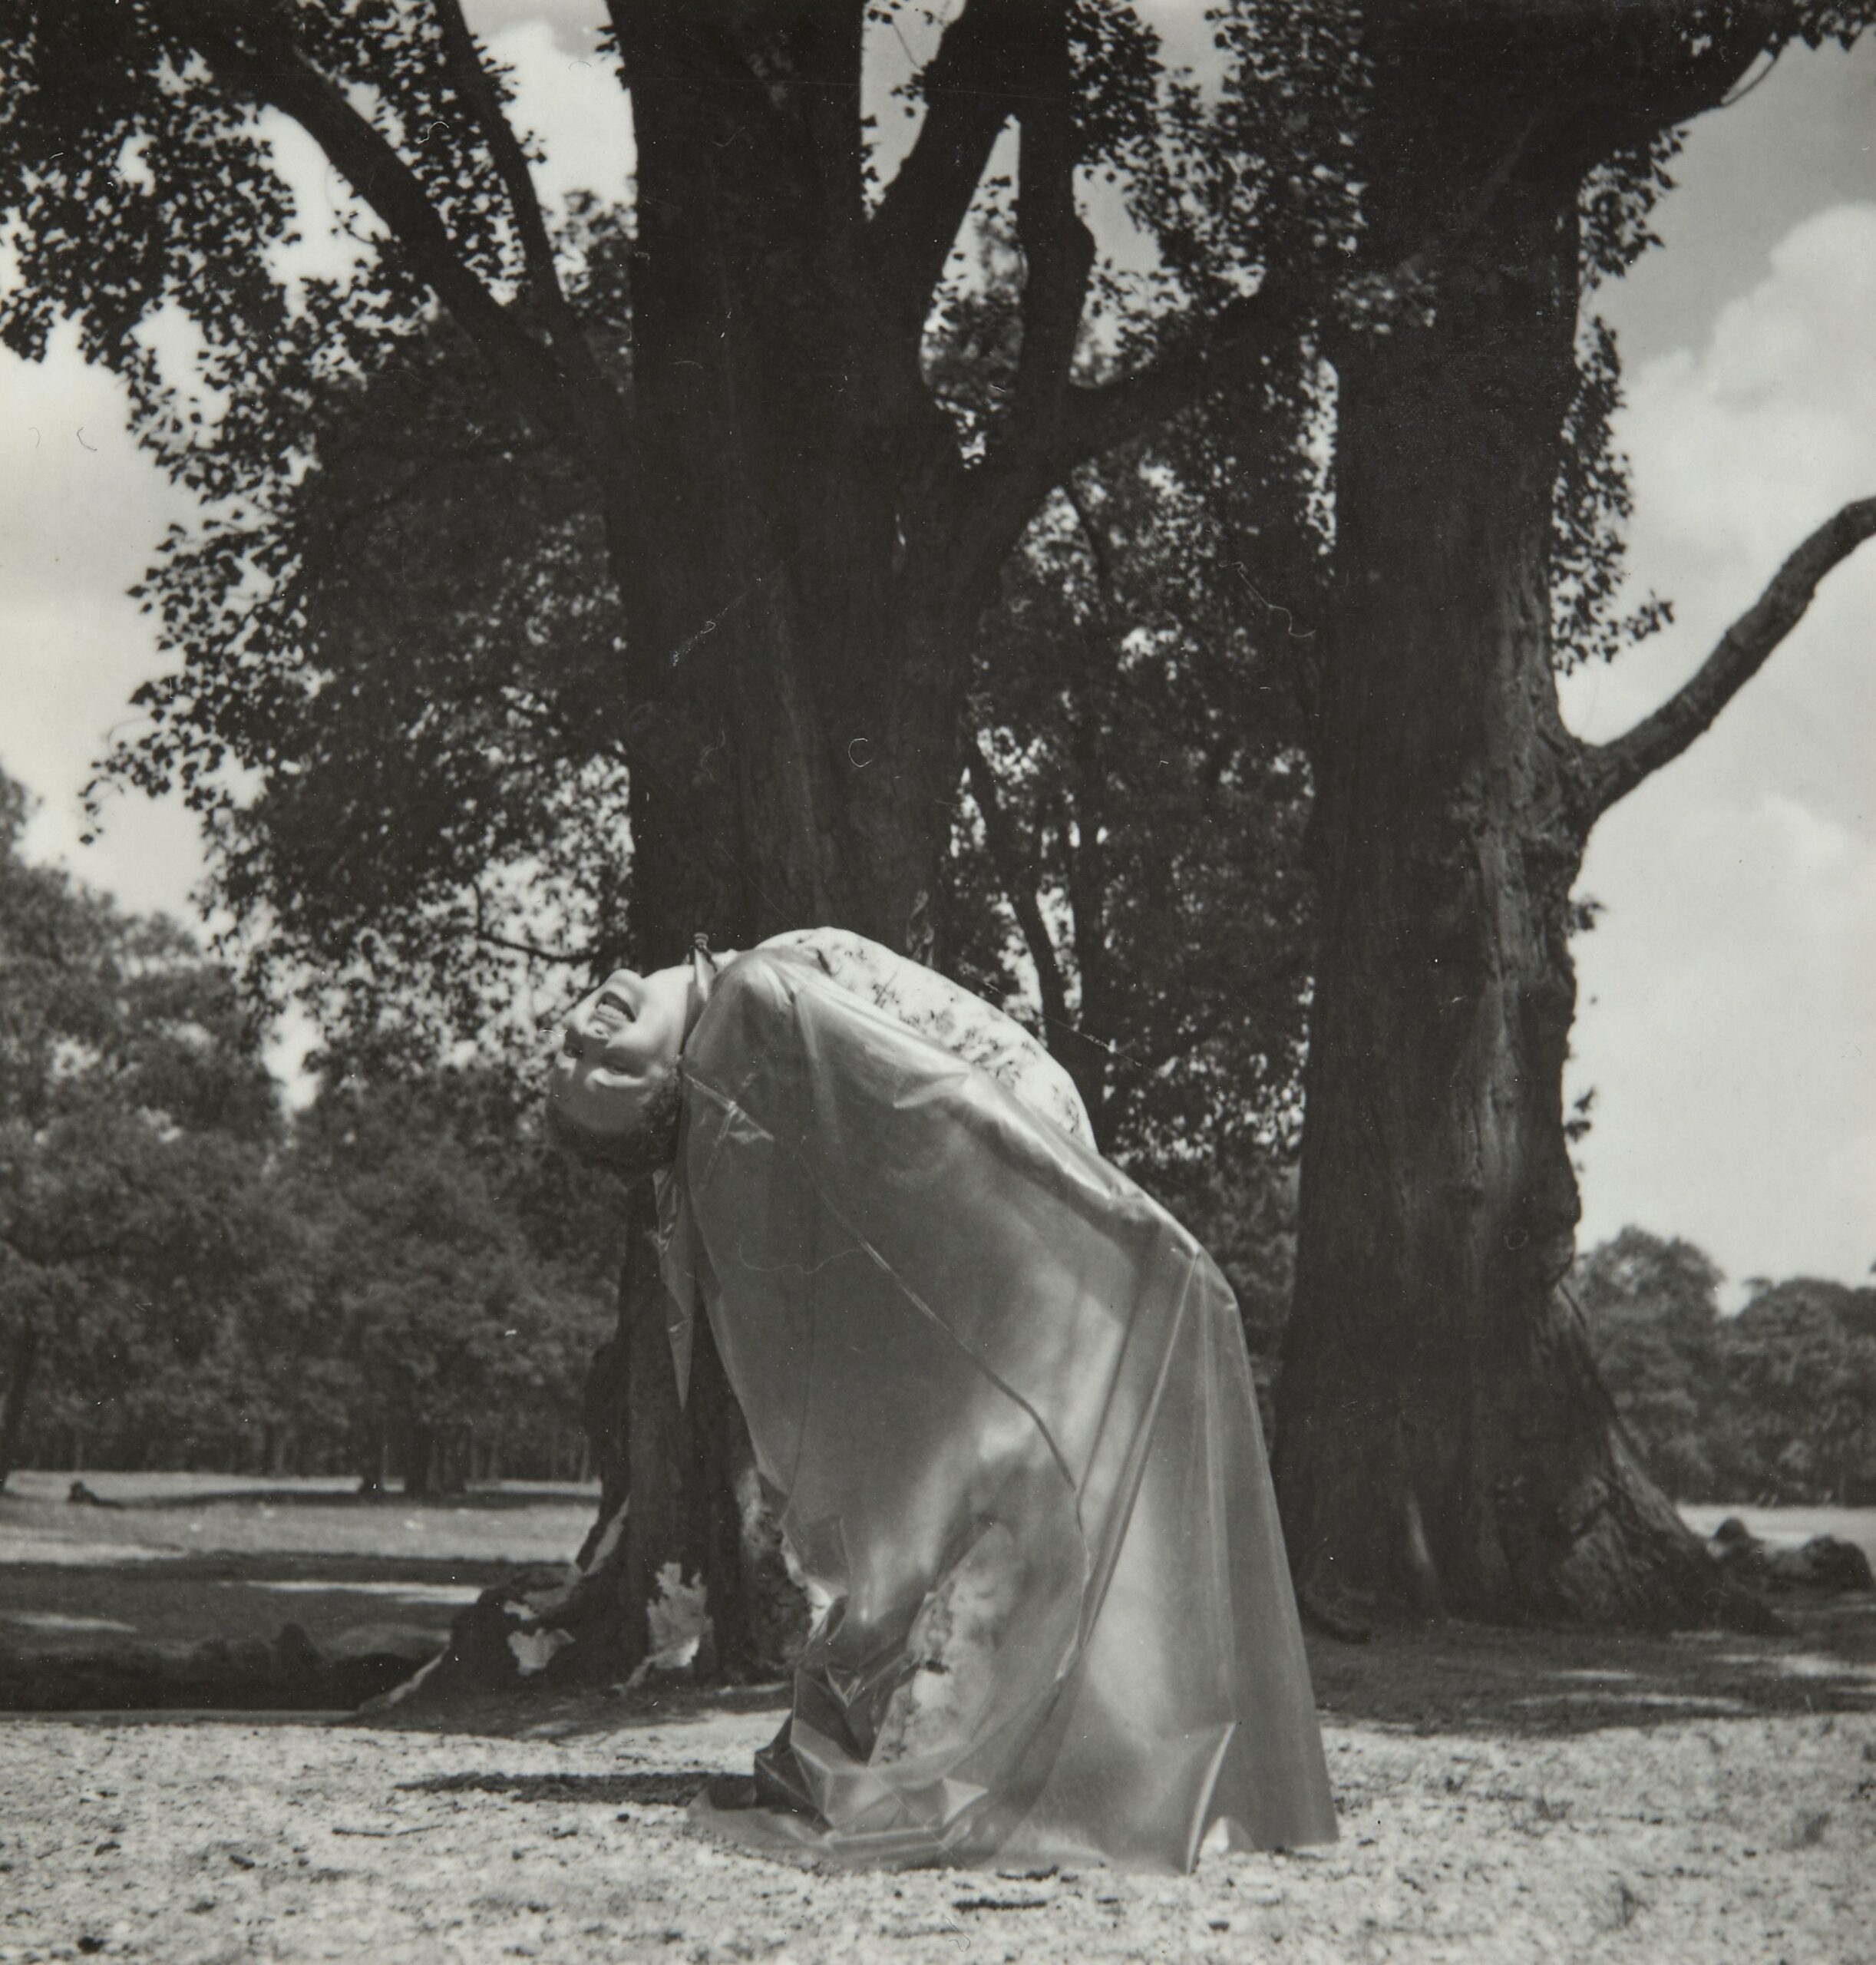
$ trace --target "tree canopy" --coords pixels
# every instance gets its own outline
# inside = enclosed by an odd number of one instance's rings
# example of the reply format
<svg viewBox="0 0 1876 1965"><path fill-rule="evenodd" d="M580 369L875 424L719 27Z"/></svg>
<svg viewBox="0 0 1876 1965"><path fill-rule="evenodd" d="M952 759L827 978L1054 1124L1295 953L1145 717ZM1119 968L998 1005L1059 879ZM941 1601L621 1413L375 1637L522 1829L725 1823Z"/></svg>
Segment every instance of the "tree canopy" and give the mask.
<svg viewBox="0 0 1876 1965"><path fill-rule="evenodd" d="M702 909L725 940L807 918L848 918L902 946L933 907L932 857L944 840L973 625L1012 544L1065 471L1269 358L1272 307L1215 306L1247 266L1211 265L1199 240L1287 170L1293 183L1268 241L1302 253L1325 236L1295 146L1259 101L1240 116L1280 139L1268 157L1247 155L1194 206L1172 160L1205 121L1196 91L1164 71L1151 28L1112 0L1056 5L974 0L900 83L917 127L896 169L868 112L867 70L907 43L893 8L818 5L611 8L608 48L632 96L639 177L630 220L576 211L560 225L537 196L505 78L487 65L459 4L240 8L174 0L52 8L14 0L2 203L12 212L22 281L0 309L0 336L31 355L61 313L77 319L84 352L127 377L140 437L212 507L200 538L177 543L159 584L183 672L150 698L157 731L130 766L226 811L230 762L290 774L276 739L327 676L330 642L298 613L299 564L272 522L321 449L334 388L385 386L442 335L468 358L439 459L506 498L530 473L563 550L586 555L584 629L554 640L551 706L580 764L631 756L639 831L662 847L639 932L659 936ZM1001 131L1020 132L1021 190L1005 201L1022 263L1017 356L995 415L963 416L925 362L926 329ZM1134 363L1098 381L1077 364L1083 335L1129 286L1076 211L1077 173L1115 180L1138 220L1171 240ZM359 200L358 272L339 281L292 277L293 204L266 139L282 117L312 138ZM398 530L399 566L448 571L452 544L416 522ZM203 635L203 609L234 590L259 604L246 632ZM197 341L193 369L157 352L178 320ZM396 728L421 758L423 723L407 703ZM446 857L441 820L412 849Z"/></svg>

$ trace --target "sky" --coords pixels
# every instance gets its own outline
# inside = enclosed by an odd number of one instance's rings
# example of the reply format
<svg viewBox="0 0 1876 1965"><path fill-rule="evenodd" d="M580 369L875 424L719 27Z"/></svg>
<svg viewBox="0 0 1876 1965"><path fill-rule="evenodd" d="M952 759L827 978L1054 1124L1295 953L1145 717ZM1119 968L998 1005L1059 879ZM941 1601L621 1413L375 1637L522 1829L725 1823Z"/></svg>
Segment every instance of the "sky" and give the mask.
<svg viewBox="0 0 1876 1965"><path fill-rule="evenodd" d="M1865 1281L1876 1257L1876 824L1869 792L1876 719L1876 541L1828 580L1812 613L1705 738L1606 817L1591 843L1581 887L1605 911L1577 946L1580 1004L1568 1093L1594 1089L1594 1128L1580 1148L1586 1247L1631 1223L1698 1243L1728 1272L1735 1301L1749 1277L1805 1273ZM1735 105L1694 125L1654 226L1665 243L1592 301L1620 333L1628 398L1617 433L1633 466L1633 583L1675 601L1674 629L1564 685L1566 718L1594 741L1617 735L1679 684L1807 531L1845 500L1876 487L1876 41L1852 51L1793 50ZM129 439L117 385L78 361L68 333L38 367L0 352L0 764L40 797L28 847L137 908L185 911L203 864L197 829L180 804L115 795L90 847L78 794L114 732L135 725L129 694L161 666L150 625L128 595L167 527L190 510ZM623 193L631 160L629 118L580 0L483 0L471 13L518 74L525 117L550 138L543 188ZM301 198L308 270L339 263L329 216L345 192L306 144L286 142L282 162ZM1164 0L1181 53L1200 47L1197 0Z"/></svg>

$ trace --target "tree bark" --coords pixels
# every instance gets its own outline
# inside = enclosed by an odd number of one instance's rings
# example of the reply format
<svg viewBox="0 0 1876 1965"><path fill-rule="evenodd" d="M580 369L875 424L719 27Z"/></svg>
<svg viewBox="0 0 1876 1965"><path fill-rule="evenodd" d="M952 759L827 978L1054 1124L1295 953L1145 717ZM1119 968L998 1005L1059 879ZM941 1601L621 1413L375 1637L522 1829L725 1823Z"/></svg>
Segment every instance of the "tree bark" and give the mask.
<svg viewBox="0 0 1876 1965"><path fill-rule="evenodd" d="M0 1491L3 1491L15 1463L24 1426L27 1400L37 1360L38 1346L38 1329L29 1318L22 1317L16 1322L6 1346L4 1379L0 1381Z"/></svg>
<svg viewBox="0 0 1876 1965"><path fill-rule="evenodd" d="M1564 1291L1579 1206L1563 1121L1562 1078L1575 1001L1567 906L1592 815L1583 751L1561 725L1553 680L1547 573L1553 477L1572 379L1577 287L1575 169L1533 161L1509 175L1442 271L1434 304L1337 345L1336 606L1317 731L1314 840L1321 935L1307 1075L1296 1292L1278 1394L1276 1469L1288 1542L1304 1600L1329 1611L1348 1599L1426 1613L1656 1626L1709 1620L1726 1597L1716 1569L1640 1468L1594 1372L1580 1319ZM1496 138L1483 114L1438 131L1435 97L1380 180L1375 230L1383 253L1473 185L1514 142L1515 104Z"/></svg>
<svg viewBox="0 0 1876 1965"><path fill-rule="evenodd" d="M428 1498L433 1490L435 1441L433 1429L427 1422L407 1418L400 1432L403 1494L412 1498Z"/></svg>
<svg viewBox="0 0 1876 1965"><path fill-rule="evenodd" d="M967 632L996 571L959 584L950 498L961 475L953 434L919 378L917 349L926 299L910 323L893 318L894 288L871 266L858 117L862 9L797 0L757 11L647 5L616 8L635 110L639 213L633 286L633 385L638 456L658 493L613 539L631 627L636 860L633 901L646 937L702 928L733 944L783 929L835 920L897 949L920 952L962 759L956 738Z"/></svg>

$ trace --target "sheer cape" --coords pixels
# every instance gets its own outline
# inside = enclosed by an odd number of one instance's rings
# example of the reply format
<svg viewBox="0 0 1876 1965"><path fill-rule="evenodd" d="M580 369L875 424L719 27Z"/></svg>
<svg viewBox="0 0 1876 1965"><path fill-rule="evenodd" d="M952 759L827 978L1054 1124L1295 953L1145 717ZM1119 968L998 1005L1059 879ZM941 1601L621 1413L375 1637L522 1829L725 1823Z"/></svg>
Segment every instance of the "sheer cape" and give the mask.
<svg viewBox="0 0 1876 1965"><path fill-rule="evenodd" d="M1194 1239L1123 1174L970 1066L827 981L810 959L784 949L745 956L722 975L687 1045L679 1159L665 1193L665 1265L681 1383L700 1301L748 1425L765 1488L820 1609L795 1676L790 1721L758 1768L769 1808L698 1810L706 1827L756 1845L864 1863L1105 1859L1133 1868L1187 1869L1215 1822L1240 1847L1333 1839L1334 1815L1236 1304Z"/></svg>

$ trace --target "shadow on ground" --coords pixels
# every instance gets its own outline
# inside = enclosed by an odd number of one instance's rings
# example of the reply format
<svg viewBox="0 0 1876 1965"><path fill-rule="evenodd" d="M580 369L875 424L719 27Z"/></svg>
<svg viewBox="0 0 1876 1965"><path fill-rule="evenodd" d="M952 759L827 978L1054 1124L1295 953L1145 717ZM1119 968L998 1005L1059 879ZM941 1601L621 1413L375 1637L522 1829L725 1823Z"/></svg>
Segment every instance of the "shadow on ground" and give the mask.
<svg viewBox="0 0 1876 1965"><path fill-rule="evenodd" d="M1382 1629L1366 1643L1350 1645L1310 1632L1308 1641L1316 1696L1326 1720L1441 1733L1477 1732L1522 1736L1566 1735L1689 1720L1714 1721L1876 1711L1876 1596L1779 1604L1788 1629L1770 1638L1717 1632L1653 1636L1501 1628L1461 1623ZM510 1695L462 1696L443 1706L374 1712L355 1723L405 1730L507 1738L570 1738L636 1726L688 1724L714 1712L783 1711L788 1697L784 1685L702 1689L666 1678L629 1691L555 1689L522 1700Z"/></svg>
<svg viewBox="0 0 1876 1965"><path fill-rule="evenodd" d="M440 1646L456 1609L482 1590L519 1572L522 1565L448 1558L288 1554L259 1557L220 1553L174 1556L166 1560L86 1565L14 1562L0 1564L0 1640L44 1650L63 1649L87 1630L150 1643L197 1641L213 1636L226 1638L272 1637L285 1621L299 1622L316 1637L353 1623L391 1617L434 1628Z"/></svg>
<svg viewBox="0 0 1876 1965"><path fill-rule="evenodd" d="M603 1775L563 1773L520 1775L494 1772L453 1774L398 1784L399 1791L436 1794L471 1792L498 1794L524 1802L685 1806L714 1775L709 1768L688 1768L674 1770Z"/></svg>
<svg viewBox="0 0 1876 1965"><path fill-rule="evenodd" d="M1788 1630L1773 1637L1710 1631L1661 1635L1507 1629L1458 1623L1383 1630L1359 1646L1310 1633L1309 1645L1316 1699L1328 1716L1431 1732L1479 1730L1534 1735L1579 1733L1604 1728L1645 1726L1672 1721L1876 1711L1876 1597L1862 1596L1777 1603Z"/></svg>
<svg viewBox="0 0 1876 1965"><path fill-rule="evenodd" d="M243 1706L331 1710L385 1691L441 1646L456 1610L483 1589L523 1573L524 1564L432 1554L185 1554L170 1549L74 1547L46 1560L24 1535L92 1512L8 1498L7 1520L15 1523L16 1560L0 1564L0 1708L21 1709ZM1563 1735L1666 1722L1876 1711L1876 1596L1865 1591L1829 1597L1797 1589L1773 1597L1787 1629L1769 1637L1729 1632L1643 1636L1502 1628L1460 1623L1382 1628L1362 1645L1308 1634L1318 1703L1333 1719L1422 1731ZM370 1713L365 1724L500 1737L551 1737L691 1720L716 1712L780 1709L784 1687L698 1688L665 1677L634 1689L485 1694L409 1713L401 1708ZM117 1536L116 1511L93 1519Z"/></svg>
<svg viewBox="0 0 1876 1965"><path fill-rule="evenodd" d="M201 1709L343 1711L389 1691L443 1648L453 1616L480 1592L518 1573L516 1566L449 1559L225 1554L89 1564L0 1562L0 1712Z"/></svg>
<svg viewBox="0 0 1876 1965"><path fill-rule="evenodd" d="M110 1500L103 1504L110 1511L140 1513L197 1511L205 1507L264 1506L277 1508L407 1509L417 1505L424 1509L506 1512L536 1510L550 1505L594 1506L596 1495L589 1489L541 1486L523 1491L481 1487L457 1493L431 1493L415 1495L398 1490L364 1492L348 1488L298 1490L264 1484L250 1488L214 1489L204 1493L152 1496L130 1501Z"/></svg>

